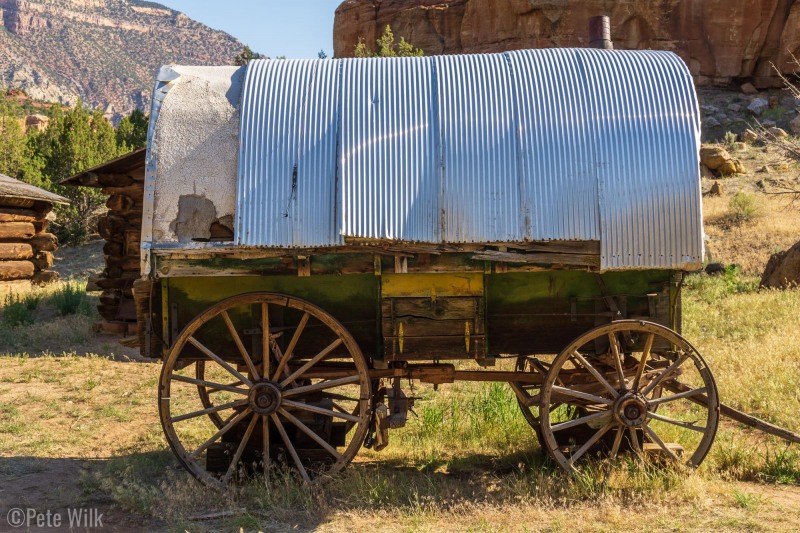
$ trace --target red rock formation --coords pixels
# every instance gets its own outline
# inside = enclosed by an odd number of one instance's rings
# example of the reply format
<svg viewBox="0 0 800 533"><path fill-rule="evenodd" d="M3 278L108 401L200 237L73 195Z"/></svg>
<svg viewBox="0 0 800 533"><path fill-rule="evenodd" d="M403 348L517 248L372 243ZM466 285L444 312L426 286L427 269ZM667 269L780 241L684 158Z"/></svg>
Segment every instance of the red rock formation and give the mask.
<svg viewBox="0 0 800 533"><path fill-rule="evenodd" d="M351 56L360 37L371 45L387 25L428 54L484 52L526 48L586 46L588 39L588 19L597 15L610 15L612 24L612 37L617 49L658 49L674 51L683 58L700 84L727 84L733 79L752 78L758 87L778 86L782 83L770 66L771 61L785 73L798 72L800 68L791 61L791 54L800 55L800 0L583 0L570 2L552 0L347 0L337 8L334 26L334 52L337 57Z"/></svg>

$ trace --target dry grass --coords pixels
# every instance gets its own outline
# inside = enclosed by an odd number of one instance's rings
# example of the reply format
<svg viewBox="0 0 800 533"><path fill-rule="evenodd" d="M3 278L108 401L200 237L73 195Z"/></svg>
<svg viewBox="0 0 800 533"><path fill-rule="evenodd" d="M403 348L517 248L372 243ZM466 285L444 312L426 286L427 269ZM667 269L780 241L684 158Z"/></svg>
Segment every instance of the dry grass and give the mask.
<svg viewBox="0 0 800 533"><path fill-rule="evenodd" d="M725 190L721 197L706 196L703 201L705 231L709 238L707 249L710 260L726 263L736 263L745 274L761 275L769 258L773 254L787 249L800 240L800 205L785 197L767 194L781 185L793 186L799 183L800 169L797 163L786 163L783 172L762 173L757 171L766 165L773 164L777 155L768 148L749 146L743 151L732 154L741 159L748 170L747 174L718 180ZM738 216L731 200L740 192L753 199L755 210L760 211L759 215L748 220ZM710 189L710 183L703 183L704 190Z"/></svg>

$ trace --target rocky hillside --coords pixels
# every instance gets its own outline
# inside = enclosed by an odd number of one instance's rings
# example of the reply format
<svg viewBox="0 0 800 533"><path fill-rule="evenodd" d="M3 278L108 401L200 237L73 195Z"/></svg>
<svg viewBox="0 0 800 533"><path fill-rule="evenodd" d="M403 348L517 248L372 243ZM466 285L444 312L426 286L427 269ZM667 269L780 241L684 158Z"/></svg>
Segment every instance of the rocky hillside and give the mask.
<svg viewBox="0 0 800 533"><path fill-rule="evenodd" d="M93 105L104 107L109 115L148 105L154 77L158 67L167 63L202 64L228 64L242 47L240 42L226 33L212 29L189 18L183 14L152 2L133 0L0 0L0 67L1 83L10 88L21 88L34 99L70 104L80 98Z"/></svg>
<svg viewBox="0 0 800 533"><path fill-rule="evenodd" d="M427 54L442 54L499 51L527 48L586 46L588 41L588 19L597 15L610 15L615 46L620 49L657 49L674 51L684 59L700 85L724 85L735 79L749 78L758 88L777 87L781 82L770 66L772 62L786 74L799 68L791 61L791 55L800 56L800 0L579 0L567 2L560 0L346 0L336 11L334 31L334 52L337 57L351 56L360 37L371 45L387 25Z"/></svg>

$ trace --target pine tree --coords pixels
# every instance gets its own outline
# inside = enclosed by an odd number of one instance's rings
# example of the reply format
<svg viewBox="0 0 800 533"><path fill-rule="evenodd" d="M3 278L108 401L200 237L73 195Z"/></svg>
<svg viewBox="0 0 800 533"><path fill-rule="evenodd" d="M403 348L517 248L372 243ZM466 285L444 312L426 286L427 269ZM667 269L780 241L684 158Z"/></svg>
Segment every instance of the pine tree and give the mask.
<svg viewBox="0 0 800 533"><path fill-rule="evenodd" d="M122 119L117 128L116 140L121 153L126 153L146 146L148 125L148 118L140 109L134 109L130 115Z"/></svg>

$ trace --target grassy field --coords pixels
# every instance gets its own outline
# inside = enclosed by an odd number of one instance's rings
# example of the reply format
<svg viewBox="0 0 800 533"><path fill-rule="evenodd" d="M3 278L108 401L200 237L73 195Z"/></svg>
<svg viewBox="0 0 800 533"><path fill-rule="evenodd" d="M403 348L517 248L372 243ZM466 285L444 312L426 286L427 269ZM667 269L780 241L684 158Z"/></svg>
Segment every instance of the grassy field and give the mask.
<svg viewBox="0 0 800 533"><path fill-rule="evenodd" d="M725 420L709 457L698 471L679 471L622 459L605 480L599 465L586 467L581 475L570 479L544 458L509 389L501 385L468 383L445 386L438 392L420 385L415 392L421 397L407 427L392 433L392 444L381 453L363 450L352 467L320 487L300 487L291 474L279 473L268 483L255 481L223 494L202 488L179 467L165 443L158 420L155 397L159 365L108 356L107 342L91 333L92 310L78 305L75 313L60 314L53 300L60 289L52 288L43 294L34 313L47 318L46 343L39 325L0 325L0 391L0 508L28 505L38 508L96 507L104 511L108 530L225 531L341 530L462 531L617 530L635 527L650 530L795 530L800 528L800 450ZM755 280L730 273L724 276L691 278L686 287L683 332L705 356L715 374L723 401L799 432L800 405L800 290L757 292ZM20 355L20 345L38 345L47 356ZM85 356L89 338L103 355Z"/></svg>

